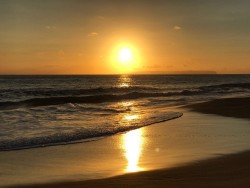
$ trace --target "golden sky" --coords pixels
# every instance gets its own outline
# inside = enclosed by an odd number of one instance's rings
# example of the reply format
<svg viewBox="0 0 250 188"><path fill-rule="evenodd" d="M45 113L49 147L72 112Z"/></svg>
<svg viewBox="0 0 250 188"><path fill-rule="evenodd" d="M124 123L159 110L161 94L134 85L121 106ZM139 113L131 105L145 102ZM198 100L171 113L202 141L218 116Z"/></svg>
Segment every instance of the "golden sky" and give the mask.
<svg viewBox="0 0 250 188"><path fill-rule="evenodd" d="M245 0L136 0L42 0L0 0L0 74L109 74L132 73L166 73L188 71L215 71L219 73L250 73L250 1ZM120 57L123 50L129 57Z"/></svg>

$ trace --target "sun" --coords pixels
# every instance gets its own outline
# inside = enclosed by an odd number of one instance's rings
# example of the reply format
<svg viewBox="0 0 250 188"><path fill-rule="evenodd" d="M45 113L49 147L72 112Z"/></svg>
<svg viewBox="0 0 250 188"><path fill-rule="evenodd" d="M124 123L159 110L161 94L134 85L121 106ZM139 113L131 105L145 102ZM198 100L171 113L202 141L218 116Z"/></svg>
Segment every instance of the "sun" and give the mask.
<svg viewBox="0 0 250 188"><path fill-rule="evenodd" d="M108 59L109 62L113 72L116 74L129 74L135 72L140 68L141 64L141 56L139 50L137 46L133 44L122 42L115 44L114 46L110 51L110 55Z"/></svg>
<svg viewBox="0 0 250 188"><path fill-rule="evenodd" d="M128 48L121 48L118 53L118 58L119 62L123 63L127 63L132 61L133 57L132 50Z"/></svg>

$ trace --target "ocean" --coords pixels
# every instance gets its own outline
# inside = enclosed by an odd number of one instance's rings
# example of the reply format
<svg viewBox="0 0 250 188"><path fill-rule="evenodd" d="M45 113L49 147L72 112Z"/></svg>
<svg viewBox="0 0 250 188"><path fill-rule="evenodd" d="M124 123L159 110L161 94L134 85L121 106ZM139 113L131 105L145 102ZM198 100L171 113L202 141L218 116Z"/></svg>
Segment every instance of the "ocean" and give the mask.
<svg viewBox="0 0 250 188"><path fill-rule="evenodd" d="M107 136L168 120L181 117L183 113L176 111L171 111L169 107L184 105L197 102L207 101L213 99L229 97L242 97L250 96L250 75L112 75L88 76L84 75L74 76L0 76L0 151L32 148L63 144L68 144L98 140Z"/></svg>

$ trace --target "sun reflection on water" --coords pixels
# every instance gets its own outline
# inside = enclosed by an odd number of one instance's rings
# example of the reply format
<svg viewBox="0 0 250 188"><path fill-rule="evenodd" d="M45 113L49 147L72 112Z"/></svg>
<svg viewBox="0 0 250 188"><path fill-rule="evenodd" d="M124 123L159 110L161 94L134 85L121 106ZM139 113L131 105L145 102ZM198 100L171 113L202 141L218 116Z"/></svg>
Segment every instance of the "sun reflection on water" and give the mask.
<svg viewBox="0 0 250 188"><path fill-rule="evenodd" d="M118 81L118 87L125 88L123 87L127 88L125 87L130 87L132 84L132 80L130 76L126 75L121 75Z"/></svg>
<svg viewBox="0 0 250 188"><path fill-rule="evenodd" d="M121 102L121 105L125 107L129 107L134 105L135 102L133 101L123 101L125 102Z"/></svg>
<svg viewBox="0 0 250 188"><path fill-rule="evenodd" d="M122 146L124 153L125 158L127 159L127 163L126 172L136 172L142 170L142 169L139 165L139 160L142 152L143 146L143 144L142 129L138 129L127 132L123 137L122 142ZM132 124L140 122L142 117L141 116L138 112L135 107L135 101L124 101L119 104L123 106L130 109L128 113L124 115L121 121L122 124L125 125L124 124L128 126L132 125ZM117 83L118 87L123 88L127 88L133 86L133 79L128 75L121 75ZM136 112L137 114L134 113Z"/></svg>
<svg viewBox="0 0 250 188"><path fill-rule="evenodd" d="M126 170L128 172L136 172L142 170L138 165L142 150L143 146L143 140L142 133L142 129L137 129L135 130L127 132L129 133L124 134L123 142L124 154L128 162Z"/></svg>
<svg viewBox="0 0 250 188"><path fill-rule="evenodd" d="M129 121L131 121L137 119L138 119L139 116L137 115L126 115L124 118Z"/></svg>

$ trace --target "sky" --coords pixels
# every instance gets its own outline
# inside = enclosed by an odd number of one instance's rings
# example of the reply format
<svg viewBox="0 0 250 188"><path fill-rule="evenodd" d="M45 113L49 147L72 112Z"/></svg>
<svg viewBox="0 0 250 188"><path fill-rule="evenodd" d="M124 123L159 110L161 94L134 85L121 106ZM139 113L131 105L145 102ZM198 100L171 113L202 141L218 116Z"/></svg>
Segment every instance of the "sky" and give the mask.
<svg viewBox="0 0 250 188"><path fill-rule="evenodd" d="M147 74L154 73L163 73L195 71L215 71L222 74L239 73L250 73L250 0L122 0L0 0L0 74L114 74L137 73ZM125 48L129 50L132 57L129 61L124 63L119 57L120 50Z"/></svg>

